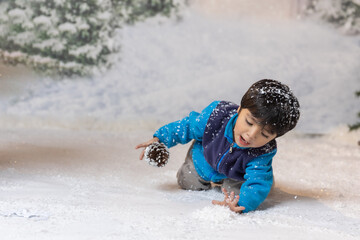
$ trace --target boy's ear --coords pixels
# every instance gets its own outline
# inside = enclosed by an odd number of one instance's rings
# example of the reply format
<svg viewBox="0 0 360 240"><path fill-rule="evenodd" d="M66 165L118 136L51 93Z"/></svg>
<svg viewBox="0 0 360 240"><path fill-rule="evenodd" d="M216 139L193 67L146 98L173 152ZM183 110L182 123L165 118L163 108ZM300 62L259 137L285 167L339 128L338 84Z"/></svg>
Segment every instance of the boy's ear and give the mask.
<svg viewBox="0 0 360 240"><path fill-rule="evenodd" d="M240 113L241 109L240 105L237 110L237 113Z"/></svg>

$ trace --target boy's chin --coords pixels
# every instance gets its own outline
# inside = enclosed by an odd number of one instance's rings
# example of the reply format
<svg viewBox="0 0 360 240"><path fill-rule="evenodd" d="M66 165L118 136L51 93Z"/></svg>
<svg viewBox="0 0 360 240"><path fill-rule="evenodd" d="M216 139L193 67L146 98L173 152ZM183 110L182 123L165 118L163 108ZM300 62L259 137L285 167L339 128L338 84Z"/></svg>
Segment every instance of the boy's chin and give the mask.
<svg viewBox="0 0 360 240"><path fill-rule="evenodd" d="M240 147L244 148L248 148L251 147L251 144L249 144L245 145L238 142L235 143Z"/></svg>

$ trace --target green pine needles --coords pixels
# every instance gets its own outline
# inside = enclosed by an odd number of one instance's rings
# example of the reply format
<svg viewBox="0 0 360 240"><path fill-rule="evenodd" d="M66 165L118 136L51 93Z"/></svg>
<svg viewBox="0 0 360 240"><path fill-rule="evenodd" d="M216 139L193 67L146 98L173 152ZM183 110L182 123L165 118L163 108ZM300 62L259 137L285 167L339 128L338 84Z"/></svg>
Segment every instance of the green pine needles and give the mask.
<svg viewBox="0 0 360 240"><path fill-rule="evenodd" d="M308 0L307 12L311 14L315 14L319 15L324 19L329 22L341 28L344 33L349 34L360 34L360 0Z"/></svg>
<svg viewBox="0 0 360 240"><path fill-rule="evenodd" d="M21 63L32 66L37 70L52 75L91 75L103 72L113 64L120 49L120 44L115 38L116 30L120 29L123 24L131 24L159 14L167 16L176 11L177 5L171 0L42 0L10 0L0 5L0 56L5 62L14 64Z"/></svg>

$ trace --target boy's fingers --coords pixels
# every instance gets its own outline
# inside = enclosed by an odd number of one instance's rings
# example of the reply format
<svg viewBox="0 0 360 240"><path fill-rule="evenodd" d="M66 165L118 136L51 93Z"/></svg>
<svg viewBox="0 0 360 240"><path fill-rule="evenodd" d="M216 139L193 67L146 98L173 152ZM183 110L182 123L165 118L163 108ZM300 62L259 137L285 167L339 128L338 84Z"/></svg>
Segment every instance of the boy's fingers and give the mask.
<svg viewBox="0 0 360 240"><path fill-rule="evenodd" d="M144 156L145 150L143 150L140 155L139 159L142 160Z"/></svg>
<svg viewBox="0 0 360 240"><path fill-rule="evenodd" d="M212 200L212 204L215 205L219 205L224 206L225 205L223 201Z"/></svg>
<svg viewBox="0 0 360 240"><path fill-rule="evenodd" d="M235 206L235 210L238 212L245 210L245 207L241 206L237 206L236 208Z"/></svg>
<svg viewBox="0 0 360 240"><path fill-rule="evenodd" d="M136 149L144 147L148 146L147 145L143 143L139 144L134 148Z"/></svg>
<svg viewBox="0 0 360 240"><path fill-rule="evenodd" d="M235 198L229 206L232 211L239 213L243 211L244 209L245 211L245 207L241 206L238 206L239 198L239 196L236 196Z"/></svg>
<svg viewBox="0 0 360 240"><path fill-rule="evenodd" d="M230 201L233 201L234 199L235 193L232 191L230 194Z"/></svg>
<svg viewBox="0 0 360 240"><path fill-rule="evenodd" d="M225 196L225 198L228 198L228 193L226 189L224 188L222 188L223 193Z"/></svg>
<svg viewBox="0 0 360 240"><path fill-rule="evenodd" d="M237 206L237 205L239 201L239 195L238 195L233 199L232 203L235 205L233 206Z"/></svg>
<svg viewBox="0 0 360 240"><path fill-rule="evenodd" d="M237 207L242 210L245 210L245 207L241 206Z"/></svg>
<svg viewBox="0 0 360 240"><path fill-rule="evenodd" d="M235 212L239 213L243 211L244 209L245 211L245 207L240 206L238 207L232 207L231 205L230 209Z"/></svg>
<svg viewBox="0 0 360 240"><path fill-rule="evenodd" d="M159 142L159 139L155 137L155 138L152 139L144 143L139 144L134 148L136 149L140 148L144 148L155 142Z"/></svg>

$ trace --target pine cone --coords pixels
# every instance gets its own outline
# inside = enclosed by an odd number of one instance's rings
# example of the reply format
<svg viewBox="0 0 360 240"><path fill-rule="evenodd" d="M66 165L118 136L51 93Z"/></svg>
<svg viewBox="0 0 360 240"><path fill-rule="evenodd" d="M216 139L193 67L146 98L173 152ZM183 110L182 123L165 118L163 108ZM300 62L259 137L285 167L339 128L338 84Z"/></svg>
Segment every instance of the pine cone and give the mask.
<svg viewBox="0 0 360 240"><path fill-rule="evenodd" d="M145 149L145 161L149 163L149 165L160 167L164 167L167 163L170 155L168 149L163 143L155 142L151 144Z"/></svg>

